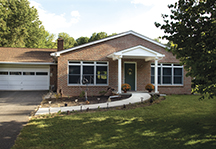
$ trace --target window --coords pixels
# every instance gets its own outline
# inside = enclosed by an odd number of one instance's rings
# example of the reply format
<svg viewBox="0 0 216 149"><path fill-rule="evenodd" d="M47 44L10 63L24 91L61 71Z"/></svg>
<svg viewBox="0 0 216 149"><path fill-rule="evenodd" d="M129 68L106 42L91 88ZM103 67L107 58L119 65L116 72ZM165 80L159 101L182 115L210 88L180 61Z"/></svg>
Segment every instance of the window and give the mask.
<svg viewBox="0 0 216 149"><path fill-rule="evenodd" d="M97 74L96 79L96 83L99 84L107 84L107 66L96 66L96 76Z"/></svg>
<svg viewBox="0 0 216 149"><path fill-rule="evenodd" d="M80 81L80 66L69 66L69 84L77 84L78 83L79 85Z"/></svg>
<svg viewBox="0 0 216 149"><path fill-rule="evenodd" d="M182 83L182 79L183 73L182 68L174 68L174 84L184 84Z"/></svg>
<svg viewBox="0 0 216 149"><path fill-rule="evenodd" d="M162 70L163 68L163 79L162 77L163 81L162 80L163 84L172 84L172 68L168 68L166 67L164 68L163 66Z"/></svg>
<svg viewBox="0 0 216 149"><path fill-rule="evenodd" d="M154 73L154 67L151 67L151 83L154 84L154 75L155 71ZM158 67L158 84L161 84L161 69L162 68Z"/></svg>
<svg viewBox="0 0 216 149"><path fill-rule="evenodd" d="M108 83L108 62L89 62L85 61L77 62L70 62L69 60L68 65L68 84L71 85L82 85L86 84L93 85L107 85Z"/></svg>
<svg viewBox="0 0 216 149"><path fill-rule="evenodd" d="M22 75L22 72L10 72L10 75Z"/></svg>
<svg viewBox="0 0 216 149"><path fill-rule="evenodd" d="M8 75L8 72L6 71L0 71L0 75Z"/></svg>
<svg viewBox="0 0 216 149"><path fill-rule="evenodd" d="M94 84L94 66L83 66L83 72L82 83L85 84Z"/></svg>
<svg viewBox="0 0 216 149"><path fill-rule="evenodd" d="M45 76L43 75L48 75L48 72L36 72L36 75Z"/></svg>
<svg viewBox="0 0 216 149"><path fill-rule="evenodd" d="M23 75L35 75L35 72L23 72Z"/></svg>
<svg viewBox="0 0 216 149"><path fill-rule="evenodd" d="M161 85L182 85L183 83L183 66L181 66L178 64L159 64L158 67L158 84ZM151 66L151 83L154 84L154 73L155 73L154 71L155 67L153 63Z"/></svg>

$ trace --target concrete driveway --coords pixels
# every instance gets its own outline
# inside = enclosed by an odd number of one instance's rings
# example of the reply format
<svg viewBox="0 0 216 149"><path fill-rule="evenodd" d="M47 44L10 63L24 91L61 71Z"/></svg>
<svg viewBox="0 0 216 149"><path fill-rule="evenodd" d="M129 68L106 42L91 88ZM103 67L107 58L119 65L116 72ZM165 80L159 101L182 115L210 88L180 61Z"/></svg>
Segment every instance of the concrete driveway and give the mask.
<svg viewBox="0 0 216 149"><path fill-rule="evenodd" d="M24 125L27 124L31 112L35 110L42 100L42 95L46 94L48 92L46 91L0 91L0 148L3 149L8 149L12 147L13 146L18 134L19 134Z"/></svg>

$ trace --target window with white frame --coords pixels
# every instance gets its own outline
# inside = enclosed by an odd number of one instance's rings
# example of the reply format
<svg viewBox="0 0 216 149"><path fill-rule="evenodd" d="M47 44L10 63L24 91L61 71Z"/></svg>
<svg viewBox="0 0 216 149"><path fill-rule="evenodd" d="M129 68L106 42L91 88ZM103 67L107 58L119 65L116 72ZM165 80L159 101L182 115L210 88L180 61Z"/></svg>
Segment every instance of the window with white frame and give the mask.
<svg viewBox="0 0 216 149"><path fill-rule="evenodd" d="M183 66L182 66L178 64L158 64L158 84L161 85L183 85ZM155 67L155 66L153 63L151 66L151 83L154 84Z"/></svg>
<svg viewBox="0 0 216 149"><path fill-rule="evenodd" d="M86 84L93 85L107 85L108 83L108 62L101 62L103 61L97 62L93 62L83 61L77 62L73 61L69 61L68 64L68 84L71 85L82 85Z"/></svg>

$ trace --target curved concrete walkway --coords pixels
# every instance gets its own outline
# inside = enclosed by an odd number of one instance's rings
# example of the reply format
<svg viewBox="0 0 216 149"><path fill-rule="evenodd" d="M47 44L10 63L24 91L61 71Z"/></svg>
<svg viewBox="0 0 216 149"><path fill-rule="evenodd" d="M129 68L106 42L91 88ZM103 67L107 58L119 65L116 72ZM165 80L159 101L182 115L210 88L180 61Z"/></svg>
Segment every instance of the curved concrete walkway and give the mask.
<svg viewBox="0 0 216 149"><path fill-rule="evenodd" d="M87 108L92 109L97 109L99 107L101 108L114 107L131 104L141 102L141 97L143 97L143 101L150 99L151 96L147 93L132 93L132 96L130 98L122 100L110 102L104 103L94 104L82 105L78 106L62 107L51 107L50 109L50 113L56 113L61 110L61 112L72 111L72 110L76 111L80 111L82 107L82 110L86 110ZM49 108L39 108L35 115L49 114Z"/></svg>

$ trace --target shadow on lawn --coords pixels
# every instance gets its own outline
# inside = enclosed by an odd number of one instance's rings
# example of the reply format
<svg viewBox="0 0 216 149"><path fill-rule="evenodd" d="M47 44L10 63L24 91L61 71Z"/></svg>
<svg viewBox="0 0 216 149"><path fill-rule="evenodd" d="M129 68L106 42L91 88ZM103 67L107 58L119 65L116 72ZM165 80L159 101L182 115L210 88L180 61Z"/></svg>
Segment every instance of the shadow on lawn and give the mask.
<svg viewBox="0 0 216 149"><path fill-rule="evenodd" d="M30 147L55 148L112 148L164 148L170 149L175 148L185 148L183 149L192 148L206 148L210 149L216 147L216 123L215 111L211 114L207 115L199 114L194 114L193 118L184 115L178 114L166 116L160 118L153 118L150 116L142 117L136 116L130 116L124 115L124 109L120 115L115 115L115 111L109 111L110 113L101 112L97 117L89 117L89 115L80 114L61 117L56 117L48 119L40 120L35 119L34 122L25 127L25 136L21 135L18 140L20 144L16 144L16 148L22 148L22 144L24 144L26 148ZM138 109L133 112L141 112Z"/></svg>

